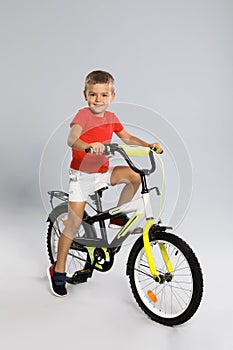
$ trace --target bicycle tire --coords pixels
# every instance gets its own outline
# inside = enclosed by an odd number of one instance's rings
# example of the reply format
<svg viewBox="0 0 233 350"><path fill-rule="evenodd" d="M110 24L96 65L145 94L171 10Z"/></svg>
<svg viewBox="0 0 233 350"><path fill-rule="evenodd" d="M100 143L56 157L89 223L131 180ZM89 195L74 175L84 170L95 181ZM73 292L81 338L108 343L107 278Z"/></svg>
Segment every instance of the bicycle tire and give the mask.
<svg viewBox="0 0 233 350"><path fill-rule="evenodd" d="M182 324L188 321L196 312L200 304L203 293L203 276L201 268L197 258L193 251L185 241L173 234L165 232L153 232L153 238L150 237L150 243L157 270L164 281L161 283L157 282L151 273L145 254L142 236L136 241L130 253L127 265L127 272L132 292L140 308L154 321L167 326L173 326ZM164 262L161 256L158 243L165 244L170 260L173 266L172 278L168 273Z"/></svg>
<svg viewBox="0 0 233 350"><path fill-rule="evenodd" d="M58 243L59 237L64 228L64 220L66 220L68 216L68 204L63 204L58 206L53 210L48 219L48 223L47 238L46 240L47 244L47 250L50 261L53 265L56 261L57 257L57 253ZM90 264L90 259L88 251L84 247L81 251L78 248L72 249L72 244L67 257L66 267L67 277L72 277L75 272L81 270L86 269ZM79 237L85 234L85 228L82 224L76 234L76 237Z"/></svg>

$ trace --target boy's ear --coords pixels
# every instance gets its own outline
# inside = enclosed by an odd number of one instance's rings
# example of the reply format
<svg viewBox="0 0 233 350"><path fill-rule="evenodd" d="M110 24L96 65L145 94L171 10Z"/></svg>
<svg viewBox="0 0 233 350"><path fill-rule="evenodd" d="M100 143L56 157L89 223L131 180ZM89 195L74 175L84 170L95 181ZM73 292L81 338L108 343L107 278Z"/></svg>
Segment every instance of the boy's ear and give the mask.
<svg viewBox="0 0 233 350"><path fill-rule="evenodd" d="M85 100L87 100L86 93L85 89L83 92Z"/></svg>
<svg viewBox="0 0 233 350"><path fill-rule="evenodd" d="M116 93L114 91L111 95L111 103L113 101L116 95Z"/></svg>

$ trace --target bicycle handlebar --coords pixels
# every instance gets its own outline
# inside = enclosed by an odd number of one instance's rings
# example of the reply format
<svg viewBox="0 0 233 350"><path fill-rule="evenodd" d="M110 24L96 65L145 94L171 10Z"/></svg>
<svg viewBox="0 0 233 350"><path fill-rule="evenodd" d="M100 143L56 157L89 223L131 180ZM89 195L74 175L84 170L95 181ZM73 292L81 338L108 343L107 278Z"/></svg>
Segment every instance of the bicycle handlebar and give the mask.
<svg viewBox="0 0 233 350"><path fill-rule="evenodd" d="M153 153L156 152L156 148L154 147L131 146L129 146L121 145L123 146L121 146L115 143L111 143L113 144L104 144L105 148L104 153L105 156L109 156L114 155L116 151L117 152L121 154L127 163L133 171L142 175L148 175L154 172L156 168L156 165ZM129 155L132 156L142 156L149 155L149 157L151 164L151 169L138 169L129 157ZM92 147L89 147L85 149L86 154L87 153L94 154Z"/></svg>

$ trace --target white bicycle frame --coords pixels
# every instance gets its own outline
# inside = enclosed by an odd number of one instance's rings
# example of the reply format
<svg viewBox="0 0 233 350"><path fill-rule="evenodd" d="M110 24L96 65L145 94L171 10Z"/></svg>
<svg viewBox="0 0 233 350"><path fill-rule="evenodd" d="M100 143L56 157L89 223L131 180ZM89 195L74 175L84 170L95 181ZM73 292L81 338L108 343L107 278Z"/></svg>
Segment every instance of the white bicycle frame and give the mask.
<svg viewBox="0 0 233 350"><path fill-rule="evenodd" d="M118 213L122 213L126 214L130 213L134 213L130 219L125 226L124 225L118 234L118 238L125 236L128 232L133 230L138 223L145 218L148 219L152 219L154 220L150 198L150 194L148 193L143 193L140 198L124 204L120 206L114 208L108 211L111 215L117 214Z"/></svg>

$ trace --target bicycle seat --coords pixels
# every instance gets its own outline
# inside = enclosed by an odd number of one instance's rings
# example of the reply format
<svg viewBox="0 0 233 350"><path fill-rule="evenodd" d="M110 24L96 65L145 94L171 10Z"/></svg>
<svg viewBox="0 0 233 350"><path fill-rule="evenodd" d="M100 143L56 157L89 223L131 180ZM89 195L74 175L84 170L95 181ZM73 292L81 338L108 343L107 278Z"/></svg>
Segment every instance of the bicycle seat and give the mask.
<svg viewBox="0 0 233 350"><path fill-rule="evenodd" d="M102 187L94 192L94 193L89 195L89 196L92 200L95 196L97 194L100 196L98 197L102 197L103 192L108 189L108 186L104 186L106 187Z"/></svg>

